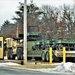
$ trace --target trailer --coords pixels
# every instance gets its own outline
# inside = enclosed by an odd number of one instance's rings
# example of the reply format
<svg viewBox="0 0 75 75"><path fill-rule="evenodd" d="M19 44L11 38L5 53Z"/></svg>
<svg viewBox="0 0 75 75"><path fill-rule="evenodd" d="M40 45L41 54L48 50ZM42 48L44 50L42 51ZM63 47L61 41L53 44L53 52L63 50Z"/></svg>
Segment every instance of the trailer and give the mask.
<svg viewBox="0 0 75 75"><path fill-rule="evenodd" d="M75 39L73 38L67 38L65 39L58 39L54 42L57 43L55 45L56 47L54 48L56 48L53 52L56 58L58 58L59 61L59 58L63 58L63 47L67 48L66 49L66 58L70 60L71 60L73 57L75 61Z"/></svg>

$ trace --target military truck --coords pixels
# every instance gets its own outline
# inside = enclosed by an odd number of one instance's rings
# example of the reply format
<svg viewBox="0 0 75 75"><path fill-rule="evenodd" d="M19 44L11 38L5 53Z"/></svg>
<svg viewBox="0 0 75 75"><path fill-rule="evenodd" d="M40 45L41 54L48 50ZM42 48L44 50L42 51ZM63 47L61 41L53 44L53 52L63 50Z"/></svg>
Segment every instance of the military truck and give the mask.
<svg viewBox="0 0 75 75"><path fill-rule="evenodd" d="M8 58L9 59L15 59L15 58L17 55L17 59L23 59L23 48L22 39L20 38L6 38L5 41L6 39L8 54L7 52Z"/></svg>

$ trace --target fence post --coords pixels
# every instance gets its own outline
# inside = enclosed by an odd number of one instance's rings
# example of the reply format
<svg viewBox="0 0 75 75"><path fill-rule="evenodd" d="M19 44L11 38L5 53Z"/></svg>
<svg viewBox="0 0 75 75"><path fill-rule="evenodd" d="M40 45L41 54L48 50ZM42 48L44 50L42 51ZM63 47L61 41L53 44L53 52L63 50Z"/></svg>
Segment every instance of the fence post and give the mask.
<svg viewBox="0 0 75 75"><path fill-rule="evenodd" d="M49 59L50 64L52 64L52 48L50 46L49 52L49 56L50 54Z"/></svg>
<svg viewBox="0 0 75 75"><path fill-rule="evenodd" d="M67 48L63 47L63 62L66 62L66 49Z"/></svg>

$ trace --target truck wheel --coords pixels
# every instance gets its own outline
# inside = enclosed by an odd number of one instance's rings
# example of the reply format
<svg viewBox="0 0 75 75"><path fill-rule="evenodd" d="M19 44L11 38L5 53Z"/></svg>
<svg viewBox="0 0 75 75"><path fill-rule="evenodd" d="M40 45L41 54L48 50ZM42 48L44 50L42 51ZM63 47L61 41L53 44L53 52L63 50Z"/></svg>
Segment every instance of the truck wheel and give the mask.
<svg viewBox="0 0 75 75"><path fill-rule="evenodd" d="M45 62L45 52L42 52L41 58L43 62L44 60Z"/></svg>
<svg viewBox="0 0 75 75"><path fill-rule="evenodd" d="M11 47L9 50L8 48L8 59L12 59L13 58L12 49Z"/></svg>
<svg viewBox="0 0 75 75"><path fill-rule="evenodd" d="M46 52L46 60L48 63L49 59L49 52Z"/></svg>
<svg viewBox="0 0 75 75"><path fill-rule="evenodd" d="M17 51L17 58L18 60L22 60L23 58L23 49L22 48L18 48Z"/></svg>
<svg viewBox="0 0 75 75"><path fill-rule="evenodd" d="M46 61L49 62L50 58L50 56L49 52L46 52ZM54 59L54 55L52 55L52 62Z"/></svg>

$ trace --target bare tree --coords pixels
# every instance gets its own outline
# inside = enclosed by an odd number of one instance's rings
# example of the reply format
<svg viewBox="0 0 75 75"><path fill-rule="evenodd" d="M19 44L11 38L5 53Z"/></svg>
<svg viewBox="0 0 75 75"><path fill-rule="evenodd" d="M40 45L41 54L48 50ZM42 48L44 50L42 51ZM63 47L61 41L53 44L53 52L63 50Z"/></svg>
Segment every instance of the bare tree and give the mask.
<svg viewBox="0 0 75 75"><path fill-rule="evenodd" d="M62 27L62 31L63 35L66 34L67 36L65 37L69 36L68 37L72 38L73 36L72 32L73 34L74 23L73 25L74 21L74 13L73 8L68 5L63 5L61 8L61 17Z"/></svg>
<svg viewBox="0 0 75 75"><path fill-rule="evenodd" d="M58 37L54 34L57 34L57 27L58 13L58 9L54 7L46 5L43 5L42 8L41 8L44 13L44 15L42 19L42 26L41 24L42 30L43 32L48 35L48 38L52 38L55 37L53 38Z"/></svg>

